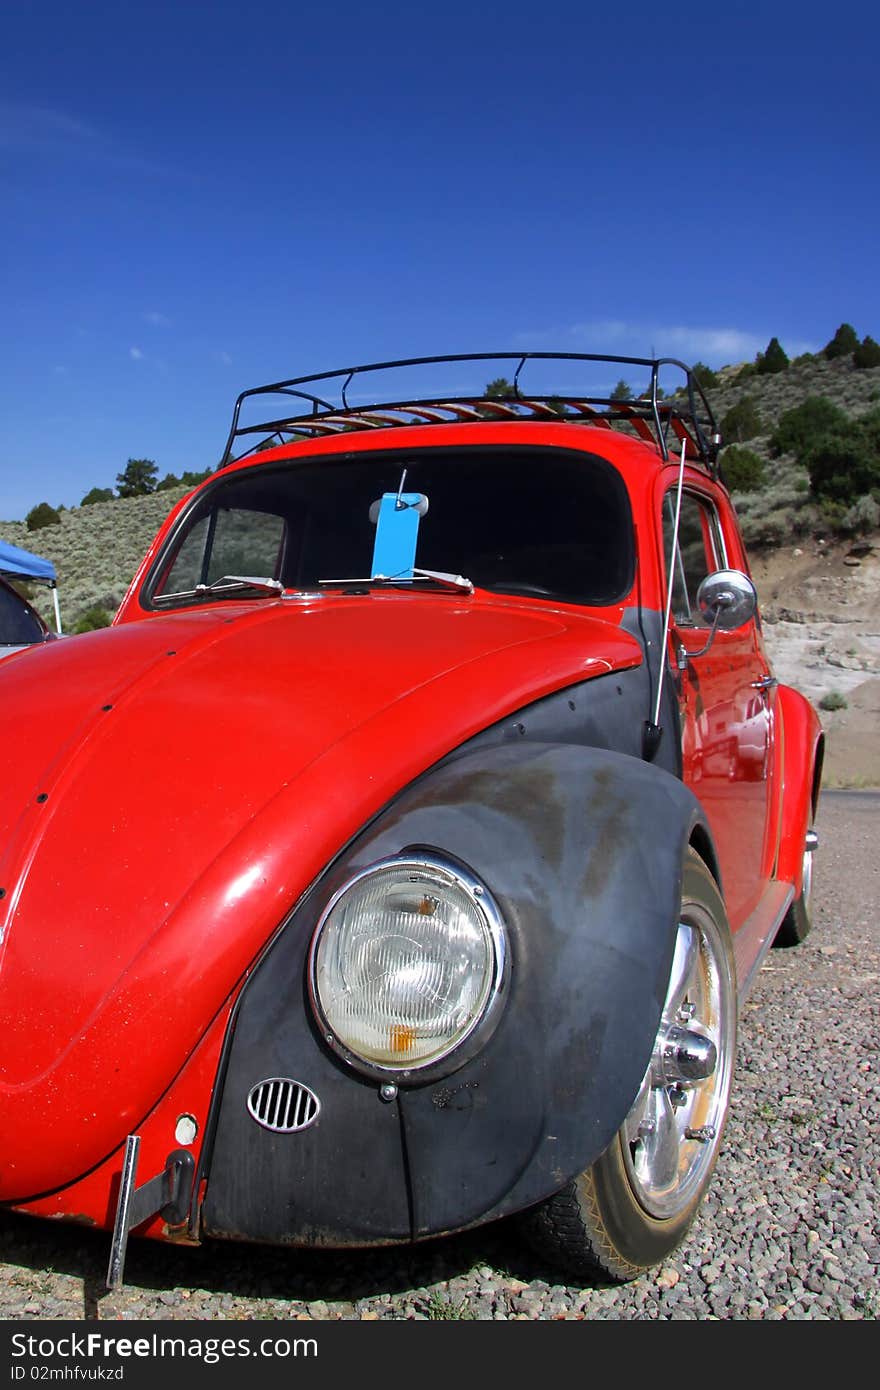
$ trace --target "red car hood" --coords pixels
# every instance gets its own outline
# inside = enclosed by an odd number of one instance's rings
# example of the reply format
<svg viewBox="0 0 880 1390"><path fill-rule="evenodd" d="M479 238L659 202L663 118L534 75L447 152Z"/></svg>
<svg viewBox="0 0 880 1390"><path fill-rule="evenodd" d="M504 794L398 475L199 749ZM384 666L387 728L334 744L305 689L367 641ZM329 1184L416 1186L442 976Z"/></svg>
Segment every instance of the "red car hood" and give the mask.
<svg viewBox="0 0 880 1390"><path fill-rule="evenodd" d="M0 756L0 1009L3 1023L0 1076L0 1199L19 1199L69 1182L114 1149L156 1102L292 904L344 843L403 786L467 738L535 698L587 677L639 663L637 642L613 624L566 609L444 595L374 594L364 597L226 605L152 618L53 644L0 668L4 736Z"/></svg>

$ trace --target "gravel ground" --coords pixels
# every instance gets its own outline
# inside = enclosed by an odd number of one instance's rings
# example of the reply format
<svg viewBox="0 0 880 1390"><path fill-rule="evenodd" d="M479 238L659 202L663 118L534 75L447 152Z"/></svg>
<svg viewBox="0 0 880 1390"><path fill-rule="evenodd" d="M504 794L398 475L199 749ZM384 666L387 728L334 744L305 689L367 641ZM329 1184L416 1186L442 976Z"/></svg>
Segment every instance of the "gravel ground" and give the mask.
<svg viewBox="0 0 880 1390"><path fill-rule="evenodd" d="M880 828L880 794L827 795L821 806L816 925L807 943L797 950L771 952L743 1013L732 1111L712 1190L685 1245L667 1264L628 1286L572 1287L521 1249L513 1222L405 1251L320 1254L224 1245L185 1251L133 1240L129 1248L125 1288L112 1296L104 1290L108 1236L0 1213L0 1317L7 1319L349 1319L640 1319L875 1319L880 1309L878 1202L880 951L880 869L875 858Z"/></svg>

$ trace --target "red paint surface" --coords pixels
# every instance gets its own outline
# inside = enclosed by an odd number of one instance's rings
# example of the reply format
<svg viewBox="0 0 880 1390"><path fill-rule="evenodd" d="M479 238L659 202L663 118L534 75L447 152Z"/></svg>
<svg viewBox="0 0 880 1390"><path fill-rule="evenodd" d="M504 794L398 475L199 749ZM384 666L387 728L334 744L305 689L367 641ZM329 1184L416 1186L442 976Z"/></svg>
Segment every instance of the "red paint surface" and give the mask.
<svg viewBox="0 0 880 1390"><path fill-rule="evenodd" d="M639 664L639 646L619 626L625 604L602 611L487 595L377 593L352 599L336 594L304 603L264 598L162 614L146 612L139 602L140 584L186 500L175 509L141 566L112 629L49 645L0 671L4 735L0 750L0 1018L0 1197L38 1213L110 1223L125 1134L142 1133L141 1182L158 1172L172 1148L175 1118L185 1110L205 1123L225 1022L242 980L291 906L351 836L400 789L467 738L537 698L598 673ZM681 680L685 779L704 804L717 843L732 927L739 926L771 873L798 883L819 721L793 691L750 704L753 673L769 666L755 625L744 632L719 635L712 650ZM636 528L638 568L629 604L662 611L666 596L657 499L677 470L647 444L607 431L557 423L485 424L373 431L346 436L345 451L504 443L583 448L612 460L628 484ZM688 467L687 479L713 494L723 513L730 564L747 565L726 494ZM328 439L262 453L261 462L339 452L339 440Z"/></svg>
<svg viewBox="0 0 880 1390"><path fill-rule="evenodd" d="M3 712L16 734L0 758L0 883L5 887L0 1002L5 1034L0 1067L3 1160L0 1199L9 1200L65 1184L102 1160L154 1104L284 915L345 841L404 785L471 734L557 687L640 660L636 641L613 626L567 608L391 593L350 600L335 595L307 605L270 601L181 613L52 645L36 682L24 666L3 685Z"/></svg>

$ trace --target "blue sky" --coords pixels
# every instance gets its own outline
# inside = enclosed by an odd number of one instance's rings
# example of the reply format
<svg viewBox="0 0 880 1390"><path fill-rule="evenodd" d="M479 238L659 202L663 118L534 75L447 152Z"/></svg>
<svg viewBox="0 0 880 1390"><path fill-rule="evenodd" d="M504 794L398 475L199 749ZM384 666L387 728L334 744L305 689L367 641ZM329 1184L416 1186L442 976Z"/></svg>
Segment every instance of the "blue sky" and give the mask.
<svg viewBox="0 0 880 1390"><path fill-rule="evenodd" d="M824 345L842 320L879 339L877 9L866 5L631 3L623 7L550 0L545 4L353 4L105 3L12 2L5 8L0 73L0 407L0 519L19 519L38 501L75 506L91 486L112 486L129 457L152 457L162 474L215 465L222 450L235 397L243 387L343 365L410 355L527 349L669 355L716 365L752 357L776 334L790 355Z"/></svg>

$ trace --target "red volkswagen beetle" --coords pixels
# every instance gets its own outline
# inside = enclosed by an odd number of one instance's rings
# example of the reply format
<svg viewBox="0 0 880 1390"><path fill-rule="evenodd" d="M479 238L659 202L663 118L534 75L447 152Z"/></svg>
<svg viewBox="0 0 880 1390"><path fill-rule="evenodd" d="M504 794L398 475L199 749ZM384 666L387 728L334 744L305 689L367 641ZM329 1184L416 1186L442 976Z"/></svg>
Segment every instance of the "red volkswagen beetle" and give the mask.
<svg viewBox="0 0 880 1390"><path fill-rule="evenodd" d="M16 1210L112 1230L109 1284L121 1281L128 1231L181 1242L220 1238L329 1248L412 1242L521 1212L524 1233L575 1277L633 1278L680 1244L706 1191L722 1138L734 1066L738 1011L768 946L807 934L823 735L812 707L773 678L739 529L717 462L720 439L697 381L680 362L534 353L412 360L275 383L239 397L223 466L175 508L150 549L111 627L0 668L3 719L0 858L4 1043L0 1060L0 1201ZM413 377L479 371L510 358L516 371L491 394L413 394ZM611 366L644 373L644 394L621 404L589 384Z"/></svg>

